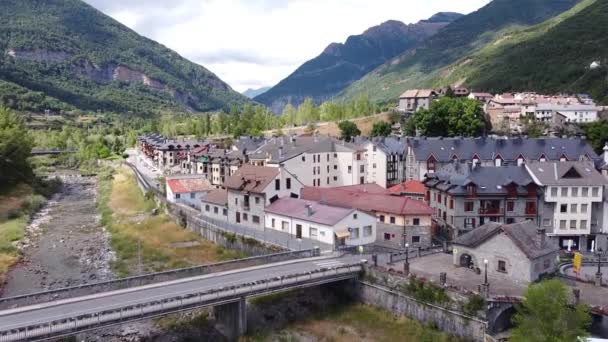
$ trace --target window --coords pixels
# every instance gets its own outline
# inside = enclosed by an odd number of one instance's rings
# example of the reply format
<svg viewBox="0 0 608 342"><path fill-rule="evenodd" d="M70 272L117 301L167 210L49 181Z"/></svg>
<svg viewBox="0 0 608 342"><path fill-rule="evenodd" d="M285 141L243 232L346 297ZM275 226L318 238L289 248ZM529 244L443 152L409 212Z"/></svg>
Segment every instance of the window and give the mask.
<svg viewBox="0 0 608 342"><path fill-rule="evenodd" d="M565 220L560 220L560 229L566 229L567 221Z"/></svg>
<svg viewBox="0 0 608 342"><path fill-rule="evenodd" d="M359 239L359 228L351 228L350 237L352 239Z"/></svg>
<svg viewBox="0 0 608 342"><path fill-rule="evenodd" d="M578 222L575 220L570 220L570 229L576 229L577 227L576 223Z"/></svg>
<svg viewBox="0 0 608 342"><path fill-rule="evenodd" d="M365 179L362 175L360 178L360 184L365 184Z"/></svg>
<svg viewBox="0 0 608 342"><path fill-rule="evenodd" d="M353 213L353 219L357 219L358 216L356 212L354 215Z"/></svg>
<svg viewBox="0 0 608 342"><path fill-rule="evenodd" d="M582 197L587 197L589 192L589 188L587 187L582 187L581 194Z"/></svg>
<svg viewBox="0 0 608 342"><path fill-rule="evenodd" d="M372 236L372 226L364 226L363 229L363 236L366 237Z"/></svg>
<svg viewBox="0 0 608 342"><path fill-rule="evenodd" d="M376 152L377 150L377 148L374 144L373 148L373 152Z"/></svg>
<svg viewBox="0 0 608 342"><path fill-rule="evenodd" d="M413 225L415 226L419 226L420 224L420 219L418 218L414 218L413 221Z"/></svg>
<svg viewBox="0 0 608 342"><path fill-rule="evenodd" d="M330 171L330 167L328 164L326 167L327 173L331 172Z"/></svg>
<svg viewBox="0 0 608 342"><path fill-rule="evenodd" d="M390 218L390 222L391 224L395 224L396 220L394 216L391 216Z"/></svg>
<svg viewBox="0 0 608 342"><path fill-rule="evenodd" d="M337 170L339 168L337 167L339 166L335 165L333 166L334 170Z"/></svg>
<svg viewBox="0 0 608 342"><path fill-rule="evenodd" d="M571 197L578 197L578 187L572 187L571 193Z"/></svg>
<svg viewBox="0 0 608 342"><path fill-rule="evenodd" d="M442 202L442 198L441 194L438 194L437 198L437 202L441 203Z"/></svg>
<svg viewBox="0 0 608 342"><path fill-rule="evenodd" d="M337 153L334 153L334 158L337 158Z"/></svg>
<svg viewBox="0 0 608 342"><path fill-rule="evenodd" d="M464 203L464 211L467 212L472 212L474 209L474 202L470 201Z"/></svg>
<svg viewBox="0 0 608 342"><path fill-rule="evenodd" d="M391 234L389 233L384 233L384 240L387 241L391 240Z"/></svg>
<svg viewBox="0 0 608 342"><path fill-rule="evenodd" d="M364 173L365 171L364 165L360 165L360 173Z"/></svg>
<svg viewBox="0 0 608 342"><path fill-rule="evenodd" d="M379 217L379 221L381 222L385 222L385 216L384 215L380 215Z"/></svg>
<svg viewBox="0 0 608 342"><path fill-rule="evenodd" d="M258 223L259 225L260 221L260 217L255 215L252 216L252 222L254 223Z"/></svg>
<svg viewBox="0 0 608 342"><path fill-rule="evenodd" d="M503 273L507 273L506 264L507 263L503 260L499 260L498 263L497 271Z"/></svg>
<svg viewBox="0 0 608 342"><path fill-rule="evenodd" d="M464 223L464 227L467 228L475 228L475 218L465 218Z"/></svg>
<svg viewBox="0 0 608 342"><path fill-rule="evenodd" d="M280 179L275 179L275 189L276 191L280 191Z"/></svg>
<svg viewBox="0 0 608 342"><path fill-rule="evenodd" d="M305 156L303 155L301 158L302 162L305 162L306 160Z"/></svg>
<svg viewBox="0 0 608 342"><path fill-rule="evenodd" d="M567 197L568 195L568 188L564 187L562 187L561 190L561 197Z"/></svg>
<svg viewBox="0 0 608 342"><path fill-rule="evenodd" d="M558 189L557 187L552 187L551 190L551 196L553 197L557 197Z"/></svg>
<svg viewBox="0 0 608 342"><path fill-rule="evenodd" d="M567 213L567 204L561 204L560 207L560 213Z"/></svg>
<svg viewBox="0 0 608 342"><path fill-rule="evenodd" d="M357 153L356 158L356 160L359 160L357 161L361 160L361 154L359 153Z"/></svg>
<svg viewBox="0 0 608 342"><path fill-rule="evenodd" d="M335 175L333 178L334 181L337 181L338 179L337 175L336 177Z"/></svg>
<svg viewBox="0 0 608 342"><path fill-rule="evenodd" d="M329 162L330 157L329 154L330 153L326 154L326 160Z"/></svg>
<svg viewBox="0 0 608 342"><path fill-rule="evenodd" d="M276 221L275 218L272 218L271 221L271 227L274 228L275 228Z"/></svg>
<svg viewBox="0 0 608 342"><path fill-rule="evenodd" d="M514 211L514 202L512 201L508 201L507 204L507 211L510 212Z"/></svg>
<svg viewBox="0 0 608 342"><path fill-rule="evenodd" d="M256 196L255 199L255 203L258 204L260 203L260 197Z"/></svg>
<svg viewBox="0 0 608 342"><path fill-rule="evenodd" d="M580 223L580 227L578 228L583 229L587 229L587 220L581 220Z"/></svg>
<svg viewBox="0 0 608 342"><path fill-rule="evenodd" d="M376 169L376 163L373 163L373 169Z"/></svg>
<svg viewBox="0 0 608 342"><path fill-rule="evenodd" d="M190 193L190 199L195 199L196 195L195 193Z"/></svg>
<svg viewBox="0 0 608 342"><path fill-rule="evenodd" d="M248 214L247 213L243 213L243 219L244 221L248 221Z"/></svg>
<svg viewBox="0 0 608 342"><path fill-rule="evenodd" d="M210 206L209 205L205 205L205 211L209 212L210 210Z"/></svg>
<svg viewBox="0 0 608 342"><path fill-rule="evenodd" d="M514 218L507 218L506 220L506 224L511 224L515 223Z"/></svg>
<svg viewBox="0 0 608 342"><path fill-rule="evenodd" d="M576 204L571 204L570 208L570 212L573 213L577 213L578 209L578 205Z"/></svg>
<svg viewBox="0 0 608 342"><path fill-rule="evenodd" d="M222 211L223 216L227 216L227 209L224 208Z"/></svg>
<svg viewBox="0 0 608 342"><path fill-rule="evenodd" d="M468 185L467 187L467 191L468 195L473 196L471 195L475 195L476 189L475 185Z"/></svg>
<svg viewBox="0 0 608 342"><path fill-rule="evenodd" d="M313 163L316 163L316 155L313 154Z"/></svg>
<svg viewBox="0 0 608 342"><path fill-rule="evenodd" d="M593 187L592 190L592 195L593 197L597 197L599 194L599 188L597 187Z"/></svg>
<svg viewBox="0 0 608 342"><path fill-rule="evenodd" d="M180 194L175 194L175 198L178 199L180 199Z"/></svg>
<svg viewBox="0 0 608 342"><path fill-rule="evenodd" d="M219 212L219 208L218 207L214 207L214 214L218 214Z"/></svg>
<svg viewBox="0 0 608 342"><path fill-rule="evenodd" d="M549 268L551 263L551 260L549 259L545 259L543 262L543 269L545 270Z"/></svg>
<svg viewBox="0 0 608 342"><path fill-rule="evenodd" d="M286 189L291 189L291 178L286 178Z"/></svg>
<svg viewBox="0 0 608 342"><path fill-rule="evenodd" d="M310 227L310 238L313 239L317 239L318 237L318 229L316 228Z"/></svg>
<svg viewBox="0 0 608 342"><path fill-rule="evenodd" d="M588 204L581 204L581 213L587 213L588 209Z"/></svg>
<svg viewBox="0 0 608 342"><path fill-rule="evenodd" d="M449 208L452 209L454 208L454 202L453 198L450 198L449 203Z"/></svg>
<svg viewBox="0 0 608 342"><path fill-rule="evenodd" d="M283 231L288 231L289 229L289 222L285 221L282 221L282 225L281 227Z"/></svg>
<svg viewBox="0 0 608 342"><path fill-rule="evenodd" d="M543 226L546 227L550 227L551 225L551 219L543 219Z"/></svg>
<svg viewBox="0 0 608 342"><path fill-rule="evenodd" d="M349 165L348 168L348 174L351 174L352 172L352 166Z"/></svg>

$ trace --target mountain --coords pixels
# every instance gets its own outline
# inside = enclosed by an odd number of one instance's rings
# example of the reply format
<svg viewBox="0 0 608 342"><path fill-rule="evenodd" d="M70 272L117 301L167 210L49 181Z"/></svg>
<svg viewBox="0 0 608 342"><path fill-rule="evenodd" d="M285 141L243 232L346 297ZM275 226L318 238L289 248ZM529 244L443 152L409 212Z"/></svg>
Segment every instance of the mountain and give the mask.
<svg viewBox="0 0 608 342"><path fill-rule="evenodd" d="M1 0L0 5L0 102L18 109L36 111L50 109L54 111L77 109L91 111L101 110L105 111L146 113L164 111L205 111L228 107L232 104L245 103L247 99L233 90L209 70L182 57L175 52L153 41L142 36L90 6L79 0Z"/></svg>
<svg viewBox="0 0 608 342"><path fill-rule="evenodd" d="M407 51L385 63L351 85L340 94L339 98L346 99L352 98L362 93L368 94L373 101L395 101L401 93L407 89L429 87L433 86L436 80L445 76L440 72L450 72L443 68L481 49L501 36L507 36L512 32L543 22L568 10L581 0L495 0L480 9L453 22L442 29L423 44ZM465 82L463 79L453 83L457 85Z"/></svg>
<svg viewBox="0 0 608 342"><path fill-rule="evenodd" d="M260 95L268 91L272 87L263 87L255 89L249 88L242 94L249 98L252 99L255 97Z"/></svg>
<svg viewBox="0 0 608 342"><path fill-rule="evenodd" d="M496 92L532 90L545 93L580 92L588 93L601 104L608 104L608 24L608 0L585 0L569 11L553 19L531 28L501 39L492 44L492 48L487 48L469 58L470 62L461 67L458 63L454 67L454 76L449 79L466 77L466 83L477 89ZM597 67L591 68L592 62L599 62Z"/></svg>
<svg viewBox="0 0 608 342"><path fill-rule="evenodd" d="M313 98L317 103L330 98L373 69L404 51L423 42L442 28L463 15L455 13L438 13L432 17L414 24L407 25L401 22L392 20L366 30L363 34L348 37L345 43L332 43L317 57L305 63L290 75L264 94L257 96L254 100L270 107L276 112L281 111L286 103L290 102L294 105L298 105L307 97Z"/></svg>

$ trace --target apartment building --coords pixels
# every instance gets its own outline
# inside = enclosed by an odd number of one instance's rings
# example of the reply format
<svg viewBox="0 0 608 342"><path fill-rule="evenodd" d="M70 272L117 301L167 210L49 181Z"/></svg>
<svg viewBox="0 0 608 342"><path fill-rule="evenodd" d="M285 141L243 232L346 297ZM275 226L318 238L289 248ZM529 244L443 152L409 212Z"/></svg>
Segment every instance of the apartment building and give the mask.
<svg viewBox="0 0 608 342"><path fill-rule="evenodd" d="M429 173L424 183L427 189L426 200L434 212L434 218L441 228L444 235L450 238L455 238L489 222L509 224L530 220L538 224L539 210L542 194L530 175L524 165L499 166L480 166L470 162L465 164L454 162L433 173Z"/></svg>
<svg viewBox="0 0 608 342"><path fill-rule="evenodd" d="M374 138L370 140L357 140L356 142L365 150L366 170L367 170L366 177L368 183L375 183L384 188L388 188L401 183L405 178L405 163L406 141L400 137L385 137L380 138Z"/></svg>
<svg viewBox="0 0 608 342"><path fill-rule="evenodd" d="M305 238L336 246L356 246L374 243L376 236L376 220L374 216L356 209L332 206L313 201L290 198L281 198L268 206L265 211L265 218L266 228L285 232L297 239Z"/></svg>
<svg viewBox="0 0 608 342"><path fill-rule="evenodd" d="M365 157L365 150L355 144L343 142L329 137L282 137L272 138L254 152L248 155L250 164L261 166L276 167L281 167L306 186L323 187L341 186L367 183L367 163Z"/></svg>
<svg viewBox="0 0 608 342"><path fill-rule="evenodd" d="M270 167L256 166L245 164L234 174L225 180L224 185L227 191L228 222L253 228L264 229L265 225L264 220L264 208L280 198L287 197L298 198L303 185L300 181L282 167Z"/></svg>
<svg viewBox="0 0 608 342"><path fill-rule="evenodd" d="M187 153L191 150L210 145L212 142L187 139L168 139L157 134L151 134L139 137L139 149L144 157L148 158L153 165L167 174L177 173L181 171L181 162L187 158Z"/></svg>
<svg viewBox="0 0 608 342"><path fill-rule="evenodd" d="M603 226L608 223L604 218L605 212L604 188L608 183L607 179L597 171L592 163L586 162L562 162L540 163L536 162L526 164L526 168L537 185L544 189L543 204L540 208L541 227L547 230L548 234L551 238L557 239L561 248L572 248L582 250L592 250L596 245L605 246L607 229Z"/></svg>
<svg viewBox="0 0 608 342"><path fill-rule="evenodd" d="M451 164L455 161L463 163L470 163L482 166L497 166L520 165L532 161L576 161L581 160L596 161L600 159L585 139L577 138L541 138L537 139L516 137L511 139L483 137L475 138L431 138L419 137L407 139L407 150L405 158L406 180L423 180L426 174L435 172L445 166Z"/></svg>
<svg viewBox="0 0 608 342"><path fill-rule="evenodd" d="M203 175L216 187L222 186L226 178L232 176L243 164L248 162L248 157L239 151L207 147L201 147L188 152L181 165L182 173L191 174Z"/></svg>

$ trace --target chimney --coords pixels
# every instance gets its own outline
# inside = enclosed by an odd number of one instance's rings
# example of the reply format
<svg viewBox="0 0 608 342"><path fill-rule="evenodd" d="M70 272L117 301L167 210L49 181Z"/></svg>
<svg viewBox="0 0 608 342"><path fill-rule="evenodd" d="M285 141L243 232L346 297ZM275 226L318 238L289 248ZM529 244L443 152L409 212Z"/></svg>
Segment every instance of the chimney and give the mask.
<svg viewBox="0 0 608 342"><path fill-rule="evenodd" d="M603 149L603 159L605 164L608 164L608 143L607 141Z"/></svg>
<svg viewBox="0 0 608 342"><path fill-rule="evenodd" d="M307 212L307 216L309 217L313 215L313 211L312 206L311 204L307 204L306 206Z"/></svg>
<svg viewBox="0 0 608 342"><path fill-rule="evenodd" d="M279 159L281 159L283 154L283 146L279 146L278 151L278 155Z"/></svg>
<svg viewBox="0 0 608 342"><path fill-rule="evenodd" d="M546 230L543 228L537 228L536 230L535 243L536 247L540 249L544 247L545 243L545 234Z"/></svg>

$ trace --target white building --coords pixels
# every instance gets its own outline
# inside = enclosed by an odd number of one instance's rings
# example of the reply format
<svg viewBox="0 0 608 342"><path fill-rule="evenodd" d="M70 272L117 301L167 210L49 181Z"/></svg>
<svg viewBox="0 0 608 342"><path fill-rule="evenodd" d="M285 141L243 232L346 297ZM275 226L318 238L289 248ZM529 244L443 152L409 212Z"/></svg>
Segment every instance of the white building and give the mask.
<svg viewBox="0 0 608 342"><path fill-rule="evenodd" d="M374 243L376 236L376 217L359 210L325 205L318 202L291 198L283 198L276 201L266 208L265 213L266 228L280 231L291 234L296 238L306 238L337 246L344 245L354 246Z"/></svg>
<svg viewBox="0 0 608 342"><path fill-rule="evenodd" d="M166 178L167 200L171 203L181 203L196 208L200 208L200 199L210 191L213 189L213 188L209 181L202 176L198 175L183 175L181 176L174 176Z"/></svg>
<svg viewBox="0 0 608 342"><path fill-rule="evenodd" d="M566 117L566 122L577 123L587 123L597 121L598 117L598 107L592 104L567 104L545 103L539 103L535 109L535 117L537 120L542 122L547 121L551 121L555 114L558 113Z"/></svg>
<svg viewBox="0 0 608 342"><path fill-rule="evenodd" d="M405 154L407 149L406 140L399 137L388 137L386 138L375 138L370 141L362 143L361 147L366 150L364 155L366 163L366 183L375 183L384 188L387 188L399 184L405 180Z"/></svg>

